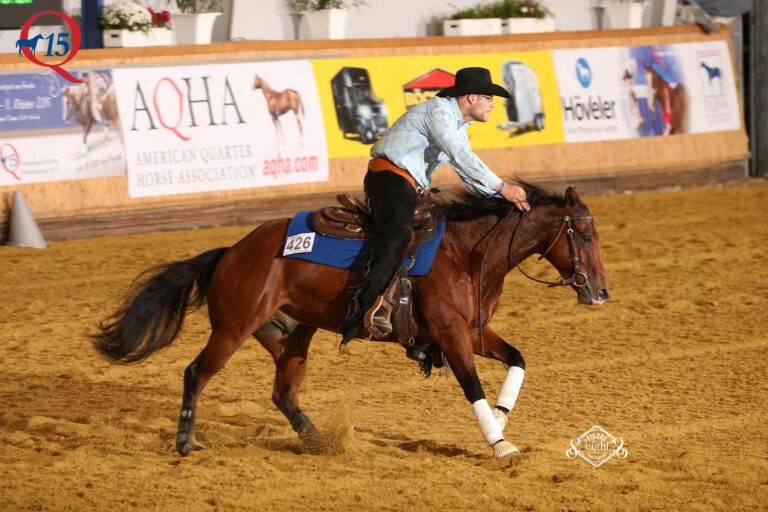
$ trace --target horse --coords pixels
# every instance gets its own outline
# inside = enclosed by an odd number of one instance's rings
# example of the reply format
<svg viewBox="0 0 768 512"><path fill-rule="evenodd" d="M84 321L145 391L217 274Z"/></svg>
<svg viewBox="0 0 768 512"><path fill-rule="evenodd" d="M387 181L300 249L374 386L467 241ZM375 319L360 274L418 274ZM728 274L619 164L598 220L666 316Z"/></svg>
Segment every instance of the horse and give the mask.
<svg viewBox="0 0 768 512"><path fill-rule="evenodd" d="M719 67L713 66L708 66L705 62L701 62L701 66L706 70L710 81L715 78L721 78L721 71Z"/></svg>
<svg viewBox="0 0 768 512"><path fill-rule="evenodd" d="M317 328L337 332L360 274L281 256L289 219L275 219L262 224L232 246L213 249L186 260L151 267L138 277L116 311L100 322L92 340L96 349L113 361L132 364L171 344L180 332L186 312L207 303L211 332L206 346L184 371L182 403L176 439L176 450L182 457L203 447L193 439L197 403L205 386L249 336L254 336L273 358L275 370L272 400L310 451L318 444L319 433L297 402L307 363L308 348ZM598 231L590 211L571 186L564 195L550 194L530 184L518 181L526 189L531 211L523 213L501 198L474 198L467 192L455 199L438 201L437 215L448 223L431 270L426 276L413 278L413 338L436 368L447 362L476 414L480 430L496 457L507 457L518 449L502 437L509 411L514 407L524 376L525 364L522 354L488 325L499 304L505 275L531 255L538 253L559 271L560 281L545 283L572 287L581 304L598 305L609 297ZM498 360L509 368L493 411L489 406L475 367L474 355ZM367 338L376 341L396 341L392 334L384 338Z"/></svg>
<svg viewBox="0 0 768 512"><path fill-rule="evenodd" d="M21 39L17 40L16 45L18 49L18 54L21 58L23 48L25 47L29 48L33 56L35 54L36 46L38 41L44 38L44 36L40 34L36 34L33 38L29 39Z"/></svg>
<svg viewBox="0 0 768 512"><path fill-rule="evenodd" d="M68 121L74 116L74 120L83 126L83 135L81 153L85 154L88 150L87 139L94 124L98 122L104 122L105 136L108 136L109 128L117 132L122 129L118 112L115 87L100 73L87 72L82 84L63 86L62 93L65 103L64 119Z"/></svg>
<svg viewBox="0 0 768 512"><path fill-rule="evenodd" d="M253 86L253 90L261 89L264 95L269 113L275 126L279 144L281 139L285 142L282 126L279 118L290 110L293 111L299 128L300 136L303 142L303 128L300 115L304 115L304 107L299 93L293 89L287 89L278 92L271 88L268 83L258 75L255 75Z"/></svg>
<svg viewBox="0 0 768 512"><path fill-rule="evenodd" d="M685 133L686 129L686 120L688 104L687 92L683 83L678 83L674 88L666 81L649 65L646 66L646 81L650 90L649 101L652 109L655 108L656 102L661 106L661 112L665 125L665 134L669 135Z"/></svg>

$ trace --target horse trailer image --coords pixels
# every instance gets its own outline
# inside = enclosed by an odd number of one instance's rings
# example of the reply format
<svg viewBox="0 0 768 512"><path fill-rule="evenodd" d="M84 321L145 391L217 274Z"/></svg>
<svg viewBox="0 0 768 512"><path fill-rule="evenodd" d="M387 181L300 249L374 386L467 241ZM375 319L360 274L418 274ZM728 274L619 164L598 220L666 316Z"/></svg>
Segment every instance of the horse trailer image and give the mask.
<svg viewBox="0 0 768 512"><path fill-rule="evenodd" d="M371 87L368 71L364 68L344 67L331 79L331 84L338 124L340 130L345 138L349 136L356 137L364 144L370 144L376 141L386 130L388 126L388 113L384 102L376 96Z"/></svg>
<svg viewBox="0 0 768 512"><path fill-rule="evenodd" d="M500 130L510 130L510 136L516 136L532 130L541 131L545 126L545 118L543 110L541 93L536 75L531 68L522 62L512 60L504 63L502 67L502 80L511 97L505 100L505 110L508 121L497 126Z"/></svg>

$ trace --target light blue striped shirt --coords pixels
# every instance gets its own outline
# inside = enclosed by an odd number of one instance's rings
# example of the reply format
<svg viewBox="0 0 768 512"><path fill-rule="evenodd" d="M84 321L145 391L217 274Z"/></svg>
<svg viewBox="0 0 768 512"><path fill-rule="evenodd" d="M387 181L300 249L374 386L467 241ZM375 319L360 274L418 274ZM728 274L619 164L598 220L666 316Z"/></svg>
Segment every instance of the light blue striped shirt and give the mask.
<svg viewBox="0 0 768 512"><path fill-rule="evenodd" d="M481 196L493 195L502 180L471 150L467 133L469 123L465 123L455 98L434 97L428 101L418 104L397 120L371 149L371 156L376 157L385 157L397 166L407 170L422 187L427 188L431 182L433 172L442 164L450 162L469 189Z"/></svg>

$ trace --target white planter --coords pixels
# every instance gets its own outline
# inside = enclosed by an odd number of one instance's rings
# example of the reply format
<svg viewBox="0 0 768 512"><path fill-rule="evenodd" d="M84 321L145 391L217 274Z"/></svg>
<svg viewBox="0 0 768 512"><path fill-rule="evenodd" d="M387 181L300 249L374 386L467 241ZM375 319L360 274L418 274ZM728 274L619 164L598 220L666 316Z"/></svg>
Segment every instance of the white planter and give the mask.
<svg viewBox="0 0 768 512"><path fill-rule="evenodd" d="M213 26L216 19L221 13L216 12L214 13L199 13L195 14L179 13L171 13L172 24L177 37L177 44L182 45L205 44L209 44L212 39Z"/></svg>
<svg viewBox="0 0 768 512"><path fill-rule="evenodd" d="M103 42L105 48L122 47L168 46L173 44L173 31L165 28L153 28L147 33L140 31L116 30L103 30Z"/></svg>
<svg viewBox="0 0 768 512"><path fill-rule="evenodd" d="M443 20L443 34L446 36L465 36L488 35L497 35L502 33L501 25L503 21L499 18L481 18L477 19Z"/></svg>
<svg viewBox="0 0 768 512"><path fill-rule="evenodd" d="M308 25L310 34L310 39L344 39L346 23L348 15L348 11L343 9L325 9L317 11L308 11L303 13Z"/></svg>
<svg viewBox="0 0 768 512"><path fill-rule="evenodd" d="M604 5L607 21L605 28L612 29L635 28L642 28L643 13L648 3L640 3L630 2L628 3L609 3Z"/></svg>
<svg viewBox="0 0 768 512"><path fill-rule="evenodd" d="M507 34L534 33L547 32L553 32L555 29L554 17L547 17L542 19L534 18L509 18L502 20L502 33Z"/></svg>

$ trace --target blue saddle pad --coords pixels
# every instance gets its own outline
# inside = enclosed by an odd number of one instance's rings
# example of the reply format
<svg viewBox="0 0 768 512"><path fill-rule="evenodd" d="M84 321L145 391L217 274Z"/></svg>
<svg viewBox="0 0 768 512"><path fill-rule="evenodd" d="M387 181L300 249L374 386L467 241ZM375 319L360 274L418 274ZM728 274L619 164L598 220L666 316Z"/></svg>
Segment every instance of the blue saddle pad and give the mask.
<svg viewBox="0 0 768 512"><path fill-rule="evenodd" d="M293 217L288 227L283 248L284 253L290 239L293 247L299 245L310 246L309 239L314 233L314 240L311 246L311 251L284 255L284 257L297 258L342 269L360 271L365 261L365 254L370 241L341 239L320 234L315 231L311 224L312 211L301 211ZM416 254L416 263L408 274L412 276L425 276L431 268L436 253L444 234L446 227L445 221L441 220L437 224L435 233L431 239L423 243Z"/></svg>

